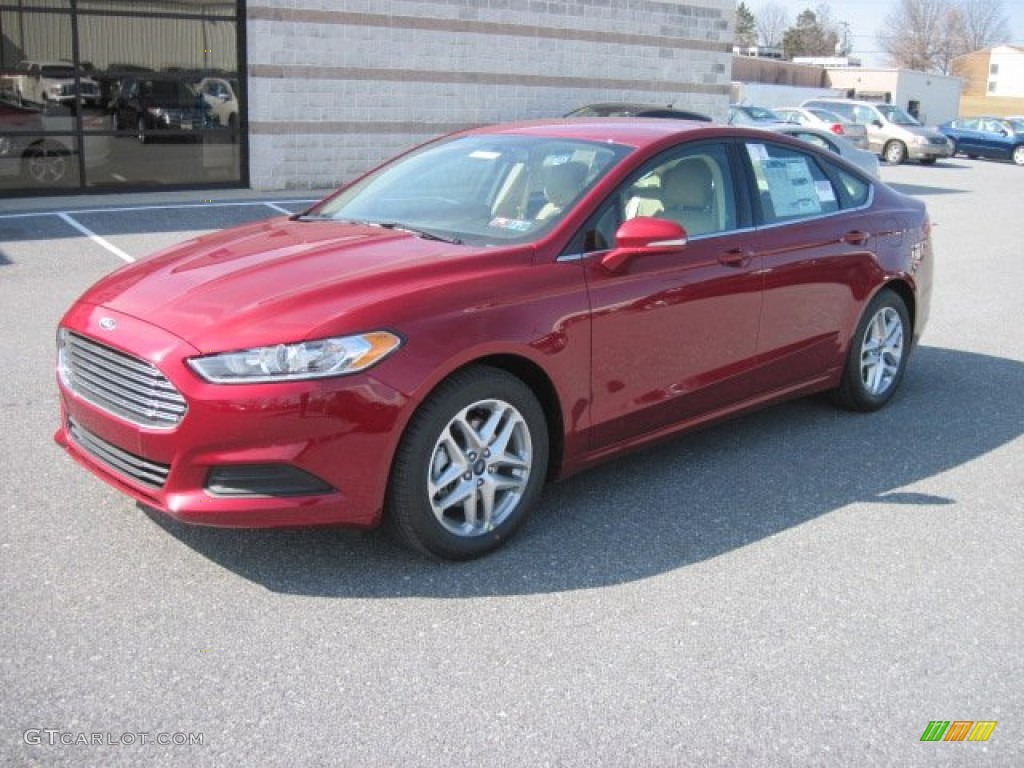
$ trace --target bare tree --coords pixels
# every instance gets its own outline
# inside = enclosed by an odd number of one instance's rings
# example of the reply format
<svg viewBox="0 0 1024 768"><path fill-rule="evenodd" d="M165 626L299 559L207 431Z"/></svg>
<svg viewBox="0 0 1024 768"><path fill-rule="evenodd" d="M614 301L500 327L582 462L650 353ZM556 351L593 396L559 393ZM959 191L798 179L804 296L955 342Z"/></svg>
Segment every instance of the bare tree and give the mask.
<svg viewBox="0 0 1024 768"><path fill-rule="evenodd" d="M959 7L962 25L960 36L958 54L974 52L994 45L1008 42L1011 37L1009 25L1002 0L960 0Z"/></svg>
<svg viewBox="0 0 1024 768"><path fill-rule="evenodd" d="M759 7L755 14L757 36L760 44L769 47L781 47L784 34L789 25L788 13L784 7L777 3L769 2Z"/></svg>
<svg viewBox="0 0 1024 768"><path fill-rule="evenodd" d="M1002 0L899 0L898 6L884 18L884 28L877 33L878 42L894 66L911 69L949 73L953 57L1007 41L1010 36Z"/></svg>
<svg viewBox="0 0 1024 768"><path fill-rule="evenodd" d="M949 25L954 7L951 0L899 0L898 5L882 20L885 26L877 34L879 44L894 66L921 71L943 70L941 63L950 50Z"/></svg>

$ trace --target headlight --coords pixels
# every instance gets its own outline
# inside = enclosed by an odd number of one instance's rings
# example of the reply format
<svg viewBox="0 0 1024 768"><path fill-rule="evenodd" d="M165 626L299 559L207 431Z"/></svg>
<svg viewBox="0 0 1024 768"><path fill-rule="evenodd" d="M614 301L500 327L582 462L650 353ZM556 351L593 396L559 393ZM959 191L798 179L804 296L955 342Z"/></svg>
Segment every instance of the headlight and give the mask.
<svg viewBox="0 0 1024 768"><path fill-rule="evenodd" d="M345 375L365 370L398 349L402 342L398 336L384 330L360 335L262 347L192 358L187 362L199 376L212 383L252 383L302 380Z"/></svg>

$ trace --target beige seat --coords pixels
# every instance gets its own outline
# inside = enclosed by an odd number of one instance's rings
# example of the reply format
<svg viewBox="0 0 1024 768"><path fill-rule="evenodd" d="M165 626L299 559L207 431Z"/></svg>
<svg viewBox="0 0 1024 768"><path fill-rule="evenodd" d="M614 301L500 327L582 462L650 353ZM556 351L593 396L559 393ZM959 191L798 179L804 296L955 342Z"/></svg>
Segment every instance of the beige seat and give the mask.
<svg viewBox="0 0 1024 768"><path fill-rule="evenodd" d="M535 218L539 221L543 221L560 214L581 193L589 169L586 164L574 160L556 165L546 166L543 170L543 191L547 201L537 214Z"/></svg>
<svg viewBox="0 0 1024 768"><path fill-rule="evenodd" d="M698 235L718 231L719 227L713 204L713 179L709 168L703 160L694 158L683 160L664 173L661 179L661 196L664 209L656 216L673 220L679 223L689 235Z"/></svg>

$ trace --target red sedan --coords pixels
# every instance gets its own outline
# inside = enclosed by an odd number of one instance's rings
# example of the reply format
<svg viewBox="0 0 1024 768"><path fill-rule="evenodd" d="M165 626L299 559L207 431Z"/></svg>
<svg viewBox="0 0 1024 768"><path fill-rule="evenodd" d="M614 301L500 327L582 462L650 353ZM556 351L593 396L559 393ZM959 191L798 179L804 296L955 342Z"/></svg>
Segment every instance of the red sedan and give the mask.
<svg viewBox="0 0 1024 768"><path fill-rule="evenodd" d="M71 307L59 325L58 376L62 407L56 440L91 472L143 503L189 523L223 526L376 525L386 519L404 543L439 558L470 559L501 545L520 525L546 483L651 441L755 407L829 389L845 407L871 412L893 397L928 315L932 268L930 226L925 207L833 155L790 138L761 131L670 120L579 119L490 127L441 138L385 164L304 213L213 234L163 251L100 280Z"/></svg>

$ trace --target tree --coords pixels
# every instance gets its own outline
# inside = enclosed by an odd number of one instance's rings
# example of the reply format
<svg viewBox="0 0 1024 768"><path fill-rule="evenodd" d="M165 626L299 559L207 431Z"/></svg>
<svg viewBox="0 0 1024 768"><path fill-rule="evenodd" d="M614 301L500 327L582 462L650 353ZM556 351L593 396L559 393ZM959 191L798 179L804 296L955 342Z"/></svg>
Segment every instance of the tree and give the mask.
<svg viewBox="0 0 1024 768"><path fill-rule="evenodd" d="M743 48L748 48L757 44L756 20L754 15L742 0L737 7L737 16L735 34L735 44Z"/></svg>
<svg viewBox="0 0 1024 768"><path fill-rule="evenodd" d="M1010 38L1008 25L1001 0L900 0L899 5L884 18L885 27L876 34L879 43L892 65L903 68L948 73L954 57L1006 41Z"/></svg>
<svg viewBox="0 0 1024 768"><path fill-rule="evenodd" d="M783 42L783 36L786 29L789 25L789 17L784 7L776 3L769 2L761 6L756 13L755 20L758 41L762 45L769 47L781 47Z"/></svg>
<svg viewBox="0 0 1024 768"><path fill-rule="evenodd" d="M959 50L957 55L977 51L994 45L1008 42L1011 38L1009 27L1002 0L961 0L959 4L960 17L963 25L960 33Z"/></svg>
<svg viewBox="0 0 1024 768"><path fill-rule="evenodd" d="M941 70L940 62L951 47L949 21L953 13L952 0L899 0L898 4L884 19L885 28L878 33L879 44L893 65L902 68L924 71Z"/></svg>
<svg viewBox="0 0 1024 768"><path fill-rule="evenodd" d="M827 5L818 5L817 12L808 9L800 13L794 26L787 30L783 37L783 45L787 58L831 56L835 55L839 41L839 35L830 15Z"/></svg>

